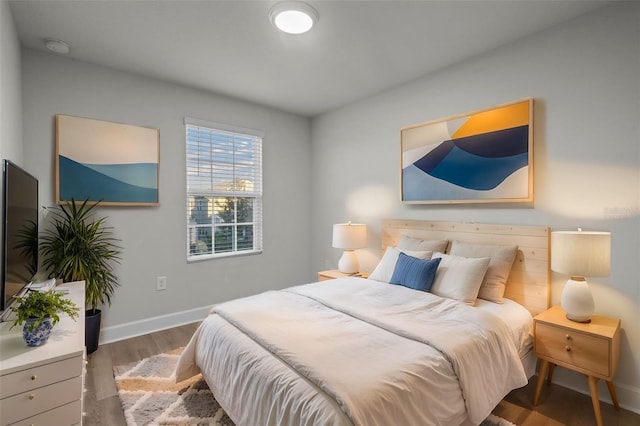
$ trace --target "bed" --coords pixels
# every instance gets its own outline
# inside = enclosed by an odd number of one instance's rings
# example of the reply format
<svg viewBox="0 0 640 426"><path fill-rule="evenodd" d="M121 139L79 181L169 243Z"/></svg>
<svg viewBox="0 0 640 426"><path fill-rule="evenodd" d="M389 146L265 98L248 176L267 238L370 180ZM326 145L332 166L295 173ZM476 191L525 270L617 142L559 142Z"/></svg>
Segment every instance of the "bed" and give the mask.
<svg viewBox="0 0 640 426"><path fill-rule="evenodd" d="M261 294L216 305L185 348L176 370L176 381L201 372L216 398L237 425L472 425L478 425L510 390L526 385L535 368L531 337L531 315L547 309L549 302L549 229L545 227L493 225L428 221L384 220L382 224L382 259L368 279L353 277L307 284ZM429 291L414 286L429 282Z"/></svg>

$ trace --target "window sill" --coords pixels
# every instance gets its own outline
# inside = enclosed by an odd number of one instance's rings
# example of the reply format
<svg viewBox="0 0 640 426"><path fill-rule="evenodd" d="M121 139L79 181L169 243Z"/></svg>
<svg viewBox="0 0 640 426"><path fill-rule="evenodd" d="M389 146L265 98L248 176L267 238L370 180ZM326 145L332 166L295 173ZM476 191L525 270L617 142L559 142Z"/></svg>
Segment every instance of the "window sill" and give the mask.
<svg viewBox="0 0 640 426"><path fill-rule="evenodd" d="M240 257L246 256L257 255L262 254L262 250L246 250L248 251L231 252L212 254L196 256L188 257L187 259L187 263L193 263L207 260L227 258Z"/></svg>

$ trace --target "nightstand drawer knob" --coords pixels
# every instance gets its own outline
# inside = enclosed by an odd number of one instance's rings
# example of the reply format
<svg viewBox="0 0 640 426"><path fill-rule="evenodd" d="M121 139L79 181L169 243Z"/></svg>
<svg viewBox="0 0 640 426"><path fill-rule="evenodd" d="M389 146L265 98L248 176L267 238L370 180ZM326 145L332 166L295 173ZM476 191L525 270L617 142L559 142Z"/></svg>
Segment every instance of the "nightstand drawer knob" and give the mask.
<svg viewBox="0 0 640 426"><path fill-rule="evenodd" d="M571 350L571 347L567 346L565 346L565 350L568 352L572 351Z"/></svg>
<svg viewBox="0 0 640 426"><path fill-rule="evenodd" d="M571 336L567 334L565 337L566 340L571 340Z"/></svg>
<svg viewBox="0 0 640 426"><path fill-rule="evenodd" d="M35 375L33 375L29 378L33 381L35 381L37 378L37 376Z"/></svg>
<svg viewBox="0 0 640 426"><path fill-rule="evenodd" d="M35 395L34 394L30 394L28 397L29 400L33 400L35 399Z"/></svg>

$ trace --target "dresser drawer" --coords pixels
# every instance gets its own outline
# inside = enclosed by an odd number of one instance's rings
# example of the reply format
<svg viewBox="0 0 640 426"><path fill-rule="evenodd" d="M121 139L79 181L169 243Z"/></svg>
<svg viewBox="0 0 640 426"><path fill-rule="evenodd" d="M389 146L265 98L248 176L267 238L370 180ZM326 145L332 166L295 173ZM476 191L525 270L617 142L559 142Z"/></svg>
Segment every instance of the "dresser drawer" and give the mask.
<svg viewBox="0 0 640 426"><path fill-rule="evenodd" d="M537 356L545 358L555 364L572 368L585 374L608 378L612 375L610 359L611 350L610 345L610 339L582 333L556 326L549 325L536 321L535 336L535 352Z"/></svg>
<svg viewBox="0 0 640 426"><path fill-rule="evenodd" d="M3 399L9 396L21 393L81 375L83 366L83 358L81 354L80 356L67 359L33 368L20 371L6 375L1 378L2 382L0 389L0 398Z"/></svg>
<svg viewBox="0 0 640 426"><path fill-rule="evenodd" d="M81 399L82 393L82 376L77 377L47 386L35 389L0 400L0 422L3 424L10 424L39 414Z"/></svg>
<svg viewBox="0 0 640 426"><path fill-rule="evenodd" d="M73 402L29 418L10 425L11 426L49 426L54 425L67 426L80 424L82 419L81 404L80 400L78 400Z"/></svg>

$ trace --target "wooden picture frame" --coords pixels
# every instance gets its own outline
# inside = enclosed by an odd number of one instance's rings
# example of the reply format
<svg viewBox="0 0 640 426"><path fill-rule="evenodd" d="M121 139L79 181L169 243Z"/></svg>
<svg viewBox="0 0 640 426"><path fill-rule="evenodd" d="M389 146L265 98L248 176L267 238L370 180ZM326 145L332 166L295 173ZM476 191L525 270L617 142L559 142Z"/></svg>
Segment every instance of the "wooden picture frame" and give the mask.
<svg viewBox="0 0 640 426"><path fill-rule="evenodd" d="M401 200L406 203L425 204L533 202L533 98L523 100L401 128Z"/></svg>
<svg viewBox="0 0 640 426"><path fill-rule="evenodd" d="M78 202L86 200L93 202L101 201L101 205L126 206L159 206L159 129L131 125L65 115L56 115L56 151L55 155L56 177L56 203L61 204L72 199Z"/></svg>

